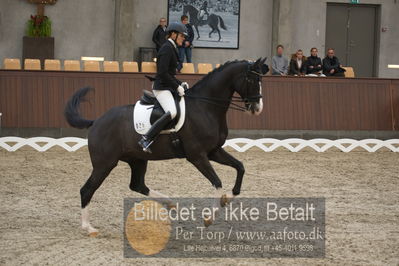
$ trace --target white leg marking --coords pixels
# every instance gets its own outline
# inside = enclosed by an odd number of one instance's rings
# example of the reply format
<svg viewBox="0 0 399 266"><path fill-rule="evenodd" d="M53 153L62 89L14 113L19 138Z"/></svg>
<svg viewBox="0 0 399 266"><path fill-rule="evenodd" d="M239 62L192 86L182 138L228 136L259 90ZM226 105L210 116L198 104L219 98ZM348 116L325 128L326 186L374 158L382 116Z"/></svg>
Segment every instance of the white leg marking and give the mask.
<svg viewBox="0 0 399 266"><path fill-rule="evenodd" d="M89 221L89 215L88 206L87 206L83 209L82 210L82 229L87 230L89 234L97 234L98 232L98 230L91 226L90 222Z"/></svg>
<svg viewBox="0 0 399 266"><path fill-rule="evenodd" d="M258 105L258 109L255 113L255 115L260 115L263 110L263 98L260 98L259 104ZM259 94L262 95L262 87L261 82L259 82L260 86L260 90Z"/></svg>
<svg viewBox="0 0 399 266"><path fill-rule="evenodd" d="M221 208L220 201L220 200L222 196L222 190L223 189L219 188L217 190L216 188L214 201L213 203L213 207L219 209L220 206Z"/></svg>
<svg viewBox="0 0 399 266"><path fill-rule="evenodd" d="M172 201L168 196L154 190L150 189L149 194L148 196L152 198L155 198L160 200L161 202L162 203L170 205L174 204L173 203Z"/></svg>
<svg viewBox="0 0 399 266"><path fill-rule="evenodd" d="M217 214L219 211L221 207L221 201L222 193L222 189L218 188L220 189L216 189L215 194L215 195L212 206L212 215L207 217L204 217L204 225L207 227L211 225L216 218Z"/></svg>

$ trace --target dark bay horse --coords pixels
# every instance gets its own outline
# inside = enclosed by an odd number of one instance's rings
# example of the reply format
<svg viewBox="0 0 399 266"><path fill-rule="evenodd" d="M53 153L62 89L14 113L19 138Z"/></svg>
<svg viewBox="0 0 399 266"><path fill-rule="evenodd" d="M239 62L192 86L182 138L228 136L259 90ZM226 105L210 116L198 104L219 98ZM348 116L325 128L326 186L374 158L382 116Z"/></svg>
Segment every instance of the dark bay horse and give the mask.
<svg viewBox="0 0 399 266"><path fill-rule="evenodd" d="M177 153L175 146L173 146L169 135L160 135L151 146L152 150L151 154L144 152L138 144L141 136L135 132L133 125L133 113L134 105L129 105L112 108L103 115L94 121L82 118L79 112L79 106L90 88L84 88L77 91L68 102L65 108L65 117L71 126L77 128L90 128L88 135L88 147L93 168L91 175L80 191L82 212L82 228L88 231L90 235L95 236L99 232L89 223L88 207L93 195L120 160L127 163L131 168L131 176L130 189L150 197L165 199L165 203L170 202L168 197L147 187L145 183L145 176L148 160L163 160L175 158L185 158L197 168L210 182L216 189L217 194L221 191L222 185L221 181L210 163L211 160L221 164L231 166L237 170L237 174L231 197L224 195L224 199L231 199L240 193L244 172L243 164L225 151L222 147L228 135L226 115L232 100L241 98L245 105L244 110L250 113L259 115L262 111L263 105L261 93L261 79L262 69L265 59L260 59L256 62L240 61L228 62L211 72L186 92L186 119L182 128L176 133L182 144L183 153ZM239 97L233 96L234 93L238 93Z"/></svg>
<svg viewBox="0 0 399 266"><path fill-rule="evenodd" d="M209 38L211 38L211 35L216 32L218 33L219 37L218 41L222 40L221 39L221 35L219 27L218 26L220 22L220 27L225 30L227 30L227 28L221 16L219 16L214 14L210 14L207 19L207 20L203 21L198 18L199 10L194 7L194 6L190 5L186 5L183 9L183 15L187 15L188 13L190 20L190 24L194 26L196 30L197 34L197 39L201 38L200 37L198 26L202 26L208 24L211 29L210 33L209 34Z"/></svg>

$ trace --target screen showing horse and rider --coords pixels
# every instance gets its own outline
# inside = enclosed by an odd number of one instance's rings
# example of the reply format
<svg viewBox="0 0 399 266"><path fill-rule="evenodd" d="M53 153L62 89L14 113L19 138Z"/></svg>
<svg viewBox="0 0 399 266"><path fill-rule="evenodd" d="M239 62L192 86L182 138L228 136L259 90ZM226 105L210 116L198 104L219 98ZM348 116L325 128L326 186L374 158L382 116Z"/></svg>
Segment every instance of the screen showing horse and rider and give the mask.
<svg viewBox="0 0 399 266"><path fill-rule="evenodd" d="M168 18L170 22L179 21L182 15L187 15L189 18L189 22L194 30L195 37L193 45L199 48L222 48L239 49L239 31L240 9L240 0L168 0Z"/></svg>

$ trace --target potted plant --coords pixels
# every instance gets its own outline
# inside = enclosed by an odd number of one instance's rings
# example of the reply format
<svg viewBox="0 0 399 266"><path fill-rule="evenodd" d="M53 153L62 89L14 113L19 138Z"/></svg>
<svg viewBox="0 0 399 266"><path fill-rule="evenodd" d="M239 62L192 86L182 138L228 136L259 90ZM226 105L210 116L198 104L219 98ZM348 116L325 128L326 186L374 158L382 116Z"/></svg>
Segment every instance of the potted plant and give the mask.
<svg viewBox="0 0 399 266"><path fill-rule="evenodd" d="M28 20L27 25L27 33L26 31L27 36L32 37L51 37L51 21L47 16L35 15L36 16L31 15L31 18Z"/></svg>
<svg viewBox="0 0 399 266"><path fill-rule="evenodd" d="M26 24L26 36L23 37L23 61L27 58L40 59L42 67L43 68L45 59L54 59L54 45L55 41L53 37L51 37L52 29L52 24L50 18L44 15L44 8L46 4L55 4L57 0L28 0L29 3L37 4L37 14L30 17Z"/></svg>

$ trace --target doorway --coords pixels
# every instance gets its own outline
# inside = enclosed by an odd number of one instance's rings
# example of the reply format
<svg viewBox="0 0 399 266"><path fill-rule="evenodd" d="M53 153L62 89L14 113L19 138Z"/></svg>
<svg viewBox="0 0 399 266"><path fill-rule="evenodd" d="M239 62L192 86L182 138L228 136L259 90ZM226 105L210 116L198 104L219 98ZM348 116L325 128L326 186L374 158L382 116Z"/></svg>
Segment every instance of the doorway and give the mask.
<svg viewBox="0 0 399 266"><path fill-rule="evenodd" d="M377 33L378 5L367 5L328 3L327 6L326 41L326 49L330 48L334 48L337 56L343 66L353 67L355 72L356 77L375 77L377 68L376 64L377 60L376 52L377 46Z"/></svg>

